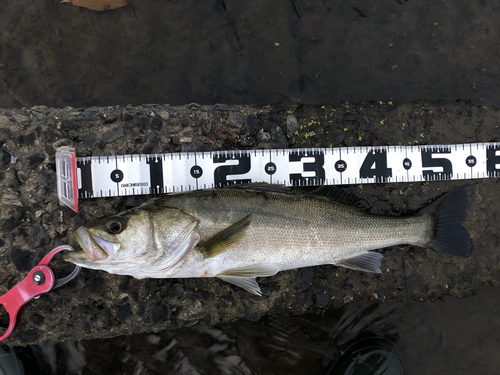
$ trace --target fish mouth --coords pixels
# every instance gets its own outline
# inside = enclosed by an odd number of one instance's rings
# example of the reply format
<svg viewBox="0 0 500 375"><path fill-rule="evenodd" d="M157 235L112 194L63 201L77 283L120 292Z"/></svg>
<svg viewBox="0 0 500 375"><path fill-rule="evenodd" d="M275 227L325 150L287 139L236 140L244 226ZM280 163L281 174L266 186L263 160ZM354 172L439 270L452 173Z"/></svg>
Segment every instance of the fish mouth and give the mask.
<svg viewBox="0 0 500 375"><path fill-rule="evenodd" d="M93 261L98 261L106 259L113 256L116 252L119 246L119 245L113 243L102 239L98 237L93 235L83 227L75 229L74 234L77 241L83 250L86 255Z"/></svg>

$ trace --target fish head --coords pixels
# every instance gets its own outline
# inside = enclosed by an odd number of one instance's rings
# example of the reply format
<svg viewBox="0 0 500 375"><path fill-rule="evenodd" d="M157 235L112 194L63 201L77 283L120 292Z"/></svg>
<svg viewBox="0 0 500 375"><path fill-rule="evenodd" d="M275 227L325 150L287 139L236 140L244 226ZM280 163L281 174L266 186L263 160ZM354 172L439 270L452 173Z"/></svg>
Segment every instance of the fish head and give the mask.
<svg viewBox="0 0 500 375"><path fill-rule="evenodd" d="M82 251L68 252L64 258L68 261L87 268L104 270L111 273L132 275L138 278L147 277L161 277L165 272L179 261L186 252L194 247L199 242L198 226L199 222L196 218L176 208L146 205L113 216L96 219L74 230L75 237Z"/></svg>

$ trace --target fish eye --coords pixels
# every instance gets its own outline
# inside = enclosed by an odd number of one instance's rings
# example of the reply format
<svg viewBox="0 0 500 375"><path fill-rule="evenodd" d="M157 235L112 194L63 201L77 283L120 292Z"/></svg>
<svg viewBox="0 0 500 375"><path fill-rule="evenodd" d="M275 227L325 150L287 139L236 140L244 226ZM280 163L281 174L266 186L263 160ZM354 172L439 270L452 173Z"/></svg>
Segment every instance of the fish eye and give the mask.
<svg viewBox="0 0 500 375"><path fill-rule="evenodd" d="M123 221L121 218L117 217L118 218L113 218L109 220L106 224L106 227L108 231L112 234L119 234L123 230L125 226Z"/></svg>

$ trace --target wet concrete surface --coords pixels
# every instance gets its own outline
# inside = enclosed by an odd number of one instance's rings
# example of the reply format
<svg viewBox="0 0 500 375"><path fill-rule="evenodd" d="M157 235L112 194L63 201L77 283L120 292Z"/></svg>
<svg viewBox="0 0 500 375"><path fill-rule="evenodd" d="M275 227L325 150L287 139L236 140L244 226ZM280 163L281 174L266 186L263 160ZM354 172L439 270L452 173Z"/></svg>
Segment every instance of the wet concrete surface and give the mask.
<svg viewBox="0 0 500 375"><path fill-rule="evenodd" d="M0 10L0 108L30 107L36 105L46 105L50 107L122 105L148 103L168 103L174 105L196 102L203 104L294 103L323 104L343 101L388 100L410 101L418 99L435 100L484 99L500 104L499 29L500 6L494 1L484 0L473 2L465 0L432 1L387 0L374 3L366 0L332 1L314 1L295 0L239 2L227 0L191 1L134 0L135 11L130 7L100 13L51 0L35 2L5 2Z"/></svg>
<svg viewBox="0 0 500 375"><path fill-rule="evenodd" d="M499 110L484 102L483 101L389 103L370 102L326 106L295 105L257 106L253 105L177 106L161 105L56 109L40 106L29 109L0 110L0 133L3 157L0 169L1 206L0 291L4 292L16 284L52 248L60 244L77 245L70 231L92 218L113 214L143 202L147 197L129 197L82 200L79 214L57 204L53 145L73 144L79 156L235 149L375 145L464 143L499 140ZM466 225L473 238L473 255L466 259L449 258L429 250L409 246L384 248L383 273L378 275L329 266L287 271L258 280L266 297L257 297L216 279L151 279L141 280L84 269L75 281L28 304L24 309L15 334L6 342L10 345L23 345L48 341L63 341L71 339L92 339L186 327L199 323L211 325L238 320L257 320L264 316L288 316L306 313L323 314L328 308L337 308L363 301L434 301L449 297L470 297L484 284L497 285L500 268L498 260L499 223L498 178L467 181L474 186L473 202ZM424 183L363 185L349 188L372 207L371 212L378 214L404 214L417 211L445 192L466 181ZM297 127L289 116L297 118ZM62 270L64 264L56 262Z"/></svg>

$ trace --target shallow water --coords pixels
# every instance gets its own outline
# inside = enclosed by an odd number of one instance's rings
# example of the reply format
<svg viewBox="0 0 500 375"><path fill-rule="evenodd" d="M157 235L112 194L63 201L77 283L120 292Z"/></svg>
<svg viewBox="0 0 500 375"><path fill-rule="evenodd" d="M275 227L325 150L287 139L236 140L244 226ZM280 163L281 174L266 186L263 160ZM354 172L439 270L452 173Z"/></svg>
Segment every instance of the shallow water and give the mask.
<svg viewBox="0 0 500 375"><path fill-rule="evenodd" d="M446 0L438 2L431 0L391 0L372 2L364 0L332 1L279 0L246 2L230 0L187 1L134 0L135 12L129 7L99 13L55 1L43 2L12 1L3 3L0 13L0 108L42 105L57 107L153 103L184 104L194 102L202 104L224 103L229 104L287 102L302 102L311 104L369 100L462 99L484 98L495 103L500 102L499 76L498 29L499 5L493 1Z"/></svg>
<svg viewBox="0 0 500 375"><path fill-rule="evenodd" d="M459 374L464 373L497 374L500 370L500 335L500 319L497 313L500 289L485 285L475 296L464 299L449 298L444 301L429 302L401 302L392 304L374 303L362 303L337 311L328 311L323 316L305 315L286 318L269 317L256 322L240 321L214 327L199 325L179 330L101 340L58 344L48 344L33 348L39 358L44 357L44 374L262 374L327 374L335 360L351 345L362 338L372 336L384 337L394 342L403 359L406 374Z"/></svg>

